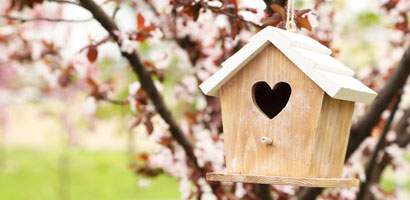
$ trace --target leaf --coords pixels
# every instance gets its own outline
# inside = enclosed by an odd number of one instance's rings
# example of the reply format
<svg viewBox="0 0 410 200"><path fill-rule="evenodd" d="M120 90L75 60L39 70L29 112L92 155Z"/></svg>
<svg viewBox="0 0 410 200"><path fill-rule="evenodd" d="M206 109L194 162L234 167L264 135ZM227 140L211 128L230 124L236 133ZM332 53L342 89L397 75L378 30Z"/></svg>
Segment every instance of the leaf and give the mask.
<svg viewBox="0 0 410 200"><path fill-rule="evenodd" d="M172 6L173 4L175 8L178 8L182 6L185 6L191 3L191 0L171 0L170 3Z"/></svg>
<svg viewBox="0 0 410 200"><path fill-rule="evenodd" d="M32 8L37 4L39 4L43 3L43 0L12 0L10 6L10 8L14 8L15 7L20 10L21 10L26 6Z"/></svg>
<svg viewBox="0 0 410 200"><path fill-rule="evenodd" d="M171 137L162 137L161 136L160 141L159 143L166 146L166 145L170 145L172 142L173 141Z"/></svg>
<svg viewBox="0 0 410 200"><path fill-rule="evenodd" d="M88 60L91 62L95 62L98 56L98 53L97 46L93 45L90 45L88 49L87 56Z"/></svg>
<svg viewBox="0 0 410 200"><path fill-rule="evenodd" d="M71 79L72 72L74 71L74 68L72 64L69 65L69 66L64 69L62 69L62 72L58 79L58 82L61 87L67 87L72 80Z"/></svg>
<svg viewBox="0 0 410 200"><path fill-rule="evenodd" d="M99 87L98 86L98 85L91 77L87 76L86 78L86 82L91 86L95 88Z"/></svg>
<svg viewBox="0 0 410 200"><path fill-rule="evenodd" d="M281 21L276 27L286 30L286 23L283 21Z"/></svg>
<svg viewBox="0 0 410 200"><path fill-rule="evenodd" d="M161 83L164 82L165 78L164 73L160 72L162 71L157 71L157 76L158 78Z"/></svg>
<svg viewBox="0 0 410 200"><path fill-rule="evenodd" d="M140 12L137 16L137 20L138 30L142 30L145 24L145 19L141 13Z"/></svg>
<svg viewBox="0 0 410 200"><path fill-rule="evenodd" d="M153 25L149 25L151 26L144 27L141 31L143 32L147 32L145 33L153 31L157 28Z"/></svg>
<svg viewBox="0 0 410 200"><path fill-rule="evenodd" d="M201 8L199 4L196 4L193 9L194 9L193 16L193 20L196 21L197 21L198 17L199 19L200 8Z"/></svg>
<svg viewBox="0 0 410 200"><path fill-rule="evenodd" d="M186 6L179 12L182 13L188 16L193 18L194 22L195 21L197 20L199 16L199 12L201 8L200 4L194 4L196 5L192 5Z"/></svg>
<svg viewBox="0 0 410 200"><path fill-rule="evenodd" d="M279 14L284 17L286 15L285 12L284 8L278 4L273 4L270 6L274 12Z"/></svg>
<svg viewBox="0 0 410 200"><path fill-rule="evenodd" d="M295 14L300 17L302 17L302 15L311 11L311 9L305 9L301 10L295 11Z"/></svg>
<svg viewBox="0 0 410 200"><path fill-rule="evenodd" d="M143 62L145 66L151 68L155 68L152 62L148 61L145 61Z"/></svg>
<svg viewBox="0 0 410 200"><path fill-rule="evenodd" d="M147 118L144 123L145 126L149 135L152 134L152 133L154 129L153 124L150 119L151 118Z"/></svg>
<svg viewBox="0 0 410 200"><path fill-rule="evenodd" d="M245 11L248 11L254 13L252 14L256 14L257 13L257 9L253 8L245 8Z"/></svg>
<svg viewBox="0 0 410 200"><path fill-rule="evenodd" d="M138 126L141 122L142 121L140 117L138 117L135 122L132 123L129 129L131 130Z"/></svg>
<svg viewBox="0 0 410 200"><path fill-rule="evenodd" d="M312 28L310 23L308 19L300 17L296 17L296 19L295 19L298 25L302 28L304 28L310 31L312 31Z"/></svg>
<svg viewBox="0 0 410 200"><path fill-rule="evenodd" d="M189 112L184 112L184 115L190 122L195 123L196 121L196 116L193 114Z"/></svg>
<svg viewBox="0 0 410 200"><path fill-rule="evenodd" d="M271 26L275 26L280 22L284 19L283 18L280 14L276 13L275 12L272 16L268 16L261 19L261 23L266 26L270 25Z"/></svg>
<svg viewBox="0 0 410 200"><path fill-rule="evenodd" d="M139 158L144 161L148 161L149 157L148 154L144 153L143 153L139 155Z"/></svg>
<svg viewBox="0 0 410 200"><path fill-rule="evenodd" d="M150 35L149 33L144 32L141 32L137 33L135 40L140 42L144 42Z"/></svg>

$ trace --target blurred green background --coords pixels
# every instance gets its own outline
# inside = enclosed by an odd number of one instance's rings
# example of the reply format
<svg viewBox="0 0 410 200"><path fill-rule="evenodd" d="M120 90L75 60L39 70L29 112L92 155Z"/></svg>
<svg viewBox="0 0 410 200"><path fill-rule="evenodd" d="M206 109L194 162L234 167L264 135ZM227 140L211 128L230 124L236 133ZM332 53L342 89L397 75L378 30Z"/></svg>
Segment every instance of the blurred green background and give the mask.
<svg viewBox="0 0 410 200"><path fill-rule="evenodd" d="M88 199L110 200L115 199L119 200L138 199L179 199L180 195L178 191L178 182L172 178L164 175L148 180L135 176L132 171L128 168L127 163L128 158L126 154L115 152L90 152L82 150L74 150L62 155L52 151L45 151L26 148L13 148L6 151L7 157L6 164L0 171L0 199L7 200L29 200L63 199L90 200Z"/></svg>

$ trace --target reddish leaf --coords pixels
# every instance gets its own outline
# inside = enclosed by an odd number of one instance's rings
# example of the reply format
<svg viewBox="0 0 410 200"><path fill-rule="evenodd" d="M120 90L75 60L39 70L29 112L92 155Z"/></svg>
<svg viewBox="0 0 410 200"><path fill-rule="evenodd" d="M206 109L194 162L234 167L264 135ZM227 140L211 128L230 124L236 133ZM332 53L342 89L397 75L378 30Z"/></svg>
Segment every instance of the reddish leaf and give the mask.
<svg viewBox="0 0 410 200"><path fill-rule="evenodd" d="M161 83L165 80L165 76L164 75L161 71L157 71L157 76L158 78Z"/></svg>
<svg viewBox="0 0 410 200"><path fill-rule="evenodd" d="M242 22L238 19L234 19L234 20L231 25L231 38L234 40L239 33L241 29L243 26Z"/></svg>
<svg viewBox="0 0 410 200"><path fill-rule="evenodd" d="M138 29L139 31L143 29L145 23L145 19L141 13L140 12L137 16Z"/></svg>
<svg viewBox="0 0 410 200"><path fill-rule="evenodd" d="M143 28L141 31L144 32L150 32L155 30L157 28L155 26L151 25L150 26L144 27Z"/></svg>
<svg viewBox="0 0 410 200"><path fill-rule="evenodd" d="M281 21L276 27L283 29L286 29L286 23L283 21Z"/></svg>
<svg viewBox="0 0 410 200"><path fill-rule="evenodd" d="M171 137L162 137L161 136L160 141L159 143L166 146L171 144L172 140L173 141Z"/></svg>
<svg viewBox="0 0 410 200"><path fill-rule="evenodd" d="M312 28L310 23L308 19L300 17L296 17L296 19L295 19L298 25L302 28L304 28L310 31L312 31Z"/></svg>
<svg viewBox="0 0 410 200"><path fill-rule="evenodd" d="M251 12L255 14L257 13L257 9L253 8L245 8L245 11L247 11Z"/></svg>
<svg viewBox="0 0 410 200"><path fill-rule="evenodd" d="M26 6L32 8L37 4L40 4L44 1L42 0L12 0L10 5L10 9L11 8L15 7L21 10Z"/></svg>
<svg viewBox="0 0 410 200"><path fill-rule="evenodd" d="M145 66L151 68L155 68L152 62L148 61L145 61L143 62Z"/></svg>
<svg viewBox="0 0 410 200"><path fill-rule="evenodd" d="M139 155L139 158L144 161L148 161L149 157L148 154L144 153L143 153Z"/></svg>
<svg viewBox="0 0 410 200"><path fill-rule="evenodd" d="M146 128L149 135L152 134L154 128L152 123L150 119L148 117L147 120L145 120L144 124Z"/></svg>
<svg viewBox="0 0 410 200"><path fill-rule="evenodd" d="M191 6L193 5L186 6L182 9L180 13L181 13L193 18L194 22L195 21L197 20L199 16L199 12L201 8L200 4L194 4L196 5Z"/></svg>
<svg viewBox="0 0 410 200"><path fill-rule="evenodd" d="M86 80L89 85L94 88L98 88L98 84L90 77L87 77Z"/></svg>
<svg viewBox="0 0 410 200"><path fill-rule="evenodd" d="M191 3L191 0L171 0L170 4L173 4L175 8L182 7L180 6L185 6Z"/></svg>
<svg viewBox="0 0 410 200"><path fill-rule="evenodd" d="M300 17L304 14L309 12L312 10L310 9L305 9L303 10L299 10L295 12L296 15Z"/></svg>
<svg viewBox="0 0 410 200"><path fill-rule="evenodd" d="M147 36L143 35L138 35L136 39L136 40L140 42L144 42L147 38Z"/></svg>
<svg viewBox="0 0 410 200"><path fill-rule="evenodd" d="M266 26L270 25L271 26L275 26L283 20L283 18L280 14L276 13L275 13L271 16L265 17L261 19L261 23Z"/></svg>
<svg viewBox="0 0 410 200"><path fill-rule="evenodd" d="M199 4L196 4L193 9L194 10L193 13L193 20L196 21L197 21L198 17L199 19L200 8L201 8Z"/></svg>
<svg viewBox="0 0 410 200"><path fill-rule="evenodd" d="M187 112L184 113L185 116L190 122L195 123L196 121L196 116L194 114Z"/></svg>
<svg viewBox="0 0 410 200"><path fill-rule="evenodd" d="M94 45L90 45L88 49L87 56L88 60L91 62L95 62L97 58L98 54L98 51L96 46Z"/></svg>
<svg viewBox="0 0 410 200"><path fill-rule="evenodd" d="M74 69L73 65L69 65L67 68L63 69L61 74L58 79L58 82L61 87L67 87L71 81L71 76Z"/></svg>
<svg viewBox="0 0 410 200"><path fill-rule="evenodd" d="M284 8L278 4L273 4L270 6L274 12L280 14L281 16L285 16L286 15L285 12Z"/></svg>
<svg viewBox="0 0 410 200"><path fill-rule="evenodd" d="M131 124L130 129L131 130L136 127L141 123L141 118L137 118L136 121Z"/></svg>

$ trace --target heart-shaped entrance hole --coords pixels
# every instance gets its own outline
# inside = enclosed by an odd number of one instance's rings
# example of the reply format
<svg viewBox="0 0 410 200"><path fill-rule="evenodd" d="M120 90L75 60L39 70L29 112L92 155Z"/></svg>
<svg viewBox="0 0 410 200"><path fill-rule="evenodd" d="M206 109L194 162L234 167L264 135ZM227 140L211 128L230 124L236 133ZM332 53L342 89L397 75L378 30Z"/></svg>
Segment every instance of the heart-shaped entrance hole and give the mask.
<svg viewBox="0 0 410 200"><path fill-rule="evenodd" d="M285 82L278 82L272 89L265 81L261 81L255 83L252 88L253 101L262 112L268 117L272 119L281 112L286 105L289 100L291 93L291 88L289 84Z"/></svg>

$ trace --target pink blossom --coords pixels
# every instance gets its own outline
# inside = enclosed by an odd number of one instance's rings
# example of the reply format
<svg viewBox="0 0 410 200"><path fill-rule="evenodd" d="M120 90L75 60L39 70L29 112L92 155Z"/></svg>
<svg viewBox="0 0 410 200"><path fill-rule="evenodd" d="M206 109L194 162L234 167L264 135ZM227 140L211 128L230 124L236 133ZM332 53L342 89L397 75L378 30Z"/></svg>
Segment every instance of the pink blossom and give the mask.
<svg viewBox="0 0 410 200"><path fill-rule="evenodd" d="M96 112L97 108L96 100L95 98L90 96L86 100L82 105L83 111L88 115L92 115Z"/></svg>
<svg viewBox="0 0 410 200"><path fill-rule="evenodd" d="M393 145L388 145L390 146L386 147L386 152L394 158L396 158L402 156L403 152L403 150L396 144L391 144Z"/></svg>

